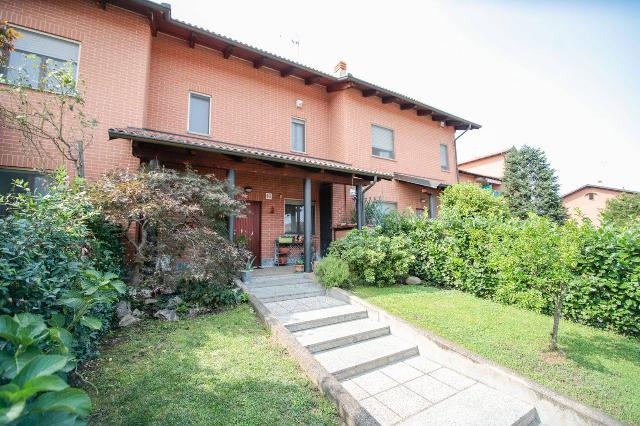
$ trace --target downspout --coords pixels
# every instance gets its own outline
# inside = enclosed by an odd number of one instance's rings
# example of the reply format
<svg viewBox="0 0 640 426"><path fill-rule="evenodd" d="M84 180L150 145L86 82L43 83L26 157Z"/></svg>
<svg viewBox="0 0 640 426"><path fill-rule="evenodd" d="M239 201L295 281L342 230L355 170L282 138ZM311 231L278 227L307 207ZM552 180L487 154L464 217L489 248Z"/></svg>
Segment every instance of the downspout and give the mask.
<svg viewBox="0 0 640 426"><path fill-rule="evenodd" d="M366 186L362 191L362 200L360 200L361 204L361 209L362 221L363 225L366 224L366 214L364 198L365 193L375 185L378 181L378 176L374 176L374 178L373 182Z"/></svg>
<svg viewBox="0 0 640 426"><path fill-rule="evenodd" d="M454 143L453 141L454 149L454 160L456 167L456 182L459 183L459 175L457 157L457 143L458 139L471 129L471 125L469 124L467 128L461 134L454 138Z"/></svg>

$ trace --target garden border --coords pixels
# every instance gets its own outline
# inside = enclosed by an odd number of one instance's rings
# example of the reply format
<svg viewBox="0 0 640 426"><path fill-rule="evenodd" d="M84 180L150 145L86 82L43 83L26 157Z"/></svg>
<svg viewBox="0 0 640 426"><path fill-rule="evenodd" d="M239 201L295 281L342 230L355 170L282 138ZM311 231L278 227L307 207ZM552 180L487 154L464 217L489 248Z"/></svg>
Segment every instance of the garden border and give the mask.
<svg viewBox="0 0 640 426"><path fill-rule="evenodd" d="M256 314L270 332L275 341L286 349L291 357L295 359L300 367L317 387L323 395L327 396L338 408L338 412L344 424L351 426L380 426L379 422L367 411L361 405L353 396L346 391L339 381L322 366L305 347L298 342L289 330L284 327L271 313L267 307L247 289L241 281L236 279L236 284L247 294L248 299Z"/></svg>
<svg viewBox="0 0 640 426"><path fill-rule="evenodd" d="M336 288L331 288L326 291L329 296L366 308L370 318L382 320L388 323L392 326L395 333L416 343L419 347L421 353L427 353L431 354L440 353L439 357L431 358L436 362L446 360L445 362L456 367L461 372L477 380L495 387L496 389L511 395L534 406L542 423L571 425L578 424L617 426L625 426L621 422L593 408L571 399L530 380L505 367L501 366L474 353L429 331L422 329L402 319L390 314L384 310L342 289Z"/></svg>

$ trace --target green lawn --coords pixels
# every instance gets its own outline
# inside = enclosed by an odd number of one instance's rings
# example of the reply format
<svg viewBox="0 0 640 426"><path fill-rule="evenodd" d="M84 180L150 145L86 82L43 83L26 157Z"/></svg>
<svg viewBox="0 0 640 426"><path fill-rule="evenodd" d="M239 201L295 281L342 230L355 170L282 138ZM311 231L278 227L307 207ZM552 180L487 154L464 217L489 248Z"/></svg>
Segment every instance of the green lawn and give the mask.
<svg viewBox="0 0 640 426"><path fill-rule="evenodd" d="M415 286L403 286L387 288L355 288L354 293L374 304L418 326L431 331L476 353L532 379L541 384L602 411L625 422L640 425L640 341L567 321L560 323L559 342L563 356L559 359L546 355L552 323L551 317L482 299L457 291Z"/></svg>
<svg viewBox="0 0 640 426"><path fill-rule="evenodd" d="M148 321L130 328L118 331L108 337L98 359L86 367L82 374L98 391L86 386L94 405L90 425L294 425L304 424L321 425L338 424L339 420L333 405L318 393L282 348L270 340L268 332L258 323L248 304L225 312L177 322Z"/></svg>

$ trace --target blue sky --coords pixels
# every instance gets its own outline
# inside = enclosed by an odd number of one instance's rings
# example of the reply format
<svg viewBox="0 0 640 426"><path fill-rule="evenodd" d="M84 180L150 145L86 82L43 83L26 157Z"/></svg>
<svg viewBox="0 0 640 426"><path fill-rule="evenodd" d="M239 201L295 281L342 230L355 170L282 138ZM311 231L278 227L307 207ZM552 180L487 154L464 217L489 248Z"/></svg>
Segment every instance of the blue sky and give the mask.
<svg viewBox="0 0 640 426"><path fill-rule="evenodd" d="M543 148L558 173L563 193L588 182L640 190L640 108L640 1L441 1L325 1L321 3L300 0L271 2L239 0L224 3L201 0L171 1L173 16L329 72L339 60L347 61L349 72L483 125L482 129L468 133L459 140L459 157L463 159L509 147L527 144Z"/></svg>

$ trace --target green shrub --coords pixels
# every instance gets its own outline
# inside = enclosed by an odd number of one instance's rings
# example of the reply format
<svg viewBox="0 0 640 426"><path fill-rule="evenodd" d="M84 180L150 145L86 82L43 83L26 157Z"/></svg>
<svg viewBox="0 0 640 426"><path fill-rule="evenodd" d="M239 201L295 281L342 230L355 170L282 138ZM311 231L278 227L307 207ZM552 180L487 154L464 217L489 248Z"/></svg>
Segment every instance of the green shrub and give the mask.
<svg viewBox="0 0 640 426"><path fill-rule="evenodd" d="M409 269L415 258L409 247L410 243L406 236L400 235L391 237L383 235L372 229L353 230L343 238L331 244L330 254L339 258L347 263L355 283L382 286L392 285L402 281L408 275Z"/></svg>
<svg viewBox="0 0 640 426"><path fill-rule="evenodd" d="M0 197L0 203L6 207L7 216L0 219L0 312L7 314L26 312L42 315L47 320L58 314L65 314L67 323L72 321L71 308L62 306L59 301L73 291L81 291L97 267L112 268L114 272L119 272L117 256L121 253L117 237L108 233L109 226L101 223L102 218L86 196L84 181L78 179L68 183L66 174L60 170L52 179L46 194L33 193L24 182L16 182L17 190L4 197ZM104 300L97 303L93 303L87 315L97 318L104 326L97 330L82 326L74 326L74 350L78 358L83 359L94 351L96 339L109 328L113 314L113 300Z"/></svg>
<svg viewBox="0 0 640 426"><path fill-rule="evenodd" d="M351 286L349 267L347 262L335 256L329 255L316 264L315 273L321 283L326 287L336 287L347 288Z"/></svg>
<svg viewBox="0 0 640 426"><path fill-rule="evenodd" d="M476 217L491 218L498 218L502 219L509 216L508 206L502 196L495 196L491 190L481 188L479 185L472 183L462 183L447 187L442 193L440 199L441 204L440 209L440 216L445 217L452 216L463 219Z"/></svg>
<svg viewBox="0 0 640 426"><path fill-rule="evenodd" d="M621 226L604 225L600 228L586 227L582 239L582 251L577 270L578 278L571 283L565 303L566 316L581 323L613 330L626 334L640 335L640 223L632 226Z"/></svg>
<svg viewBox="0 0 640 426"><path fill-rule="evenodd" d="M69 387L66 381L66 373L74 368L73 356L70 354L69 347L72 337L67 330L56 327L48 327L41 316L23 313L14 316L0 315L0 375L2 384L0 395L0 424L23 425L54 424L77 425L90 414L91 405L89 397L83 390Z"/></svg>
<svg viewBox="0 0 640 426"><path fill-rule="evenodd" d="M186 302L203 307L212 308L217 308L224 305L235 305L246 301L246 298L242 292L234 288L222 288L218 285L205 280L193 279L184 279L179 288L180 294Z"/></svg>

